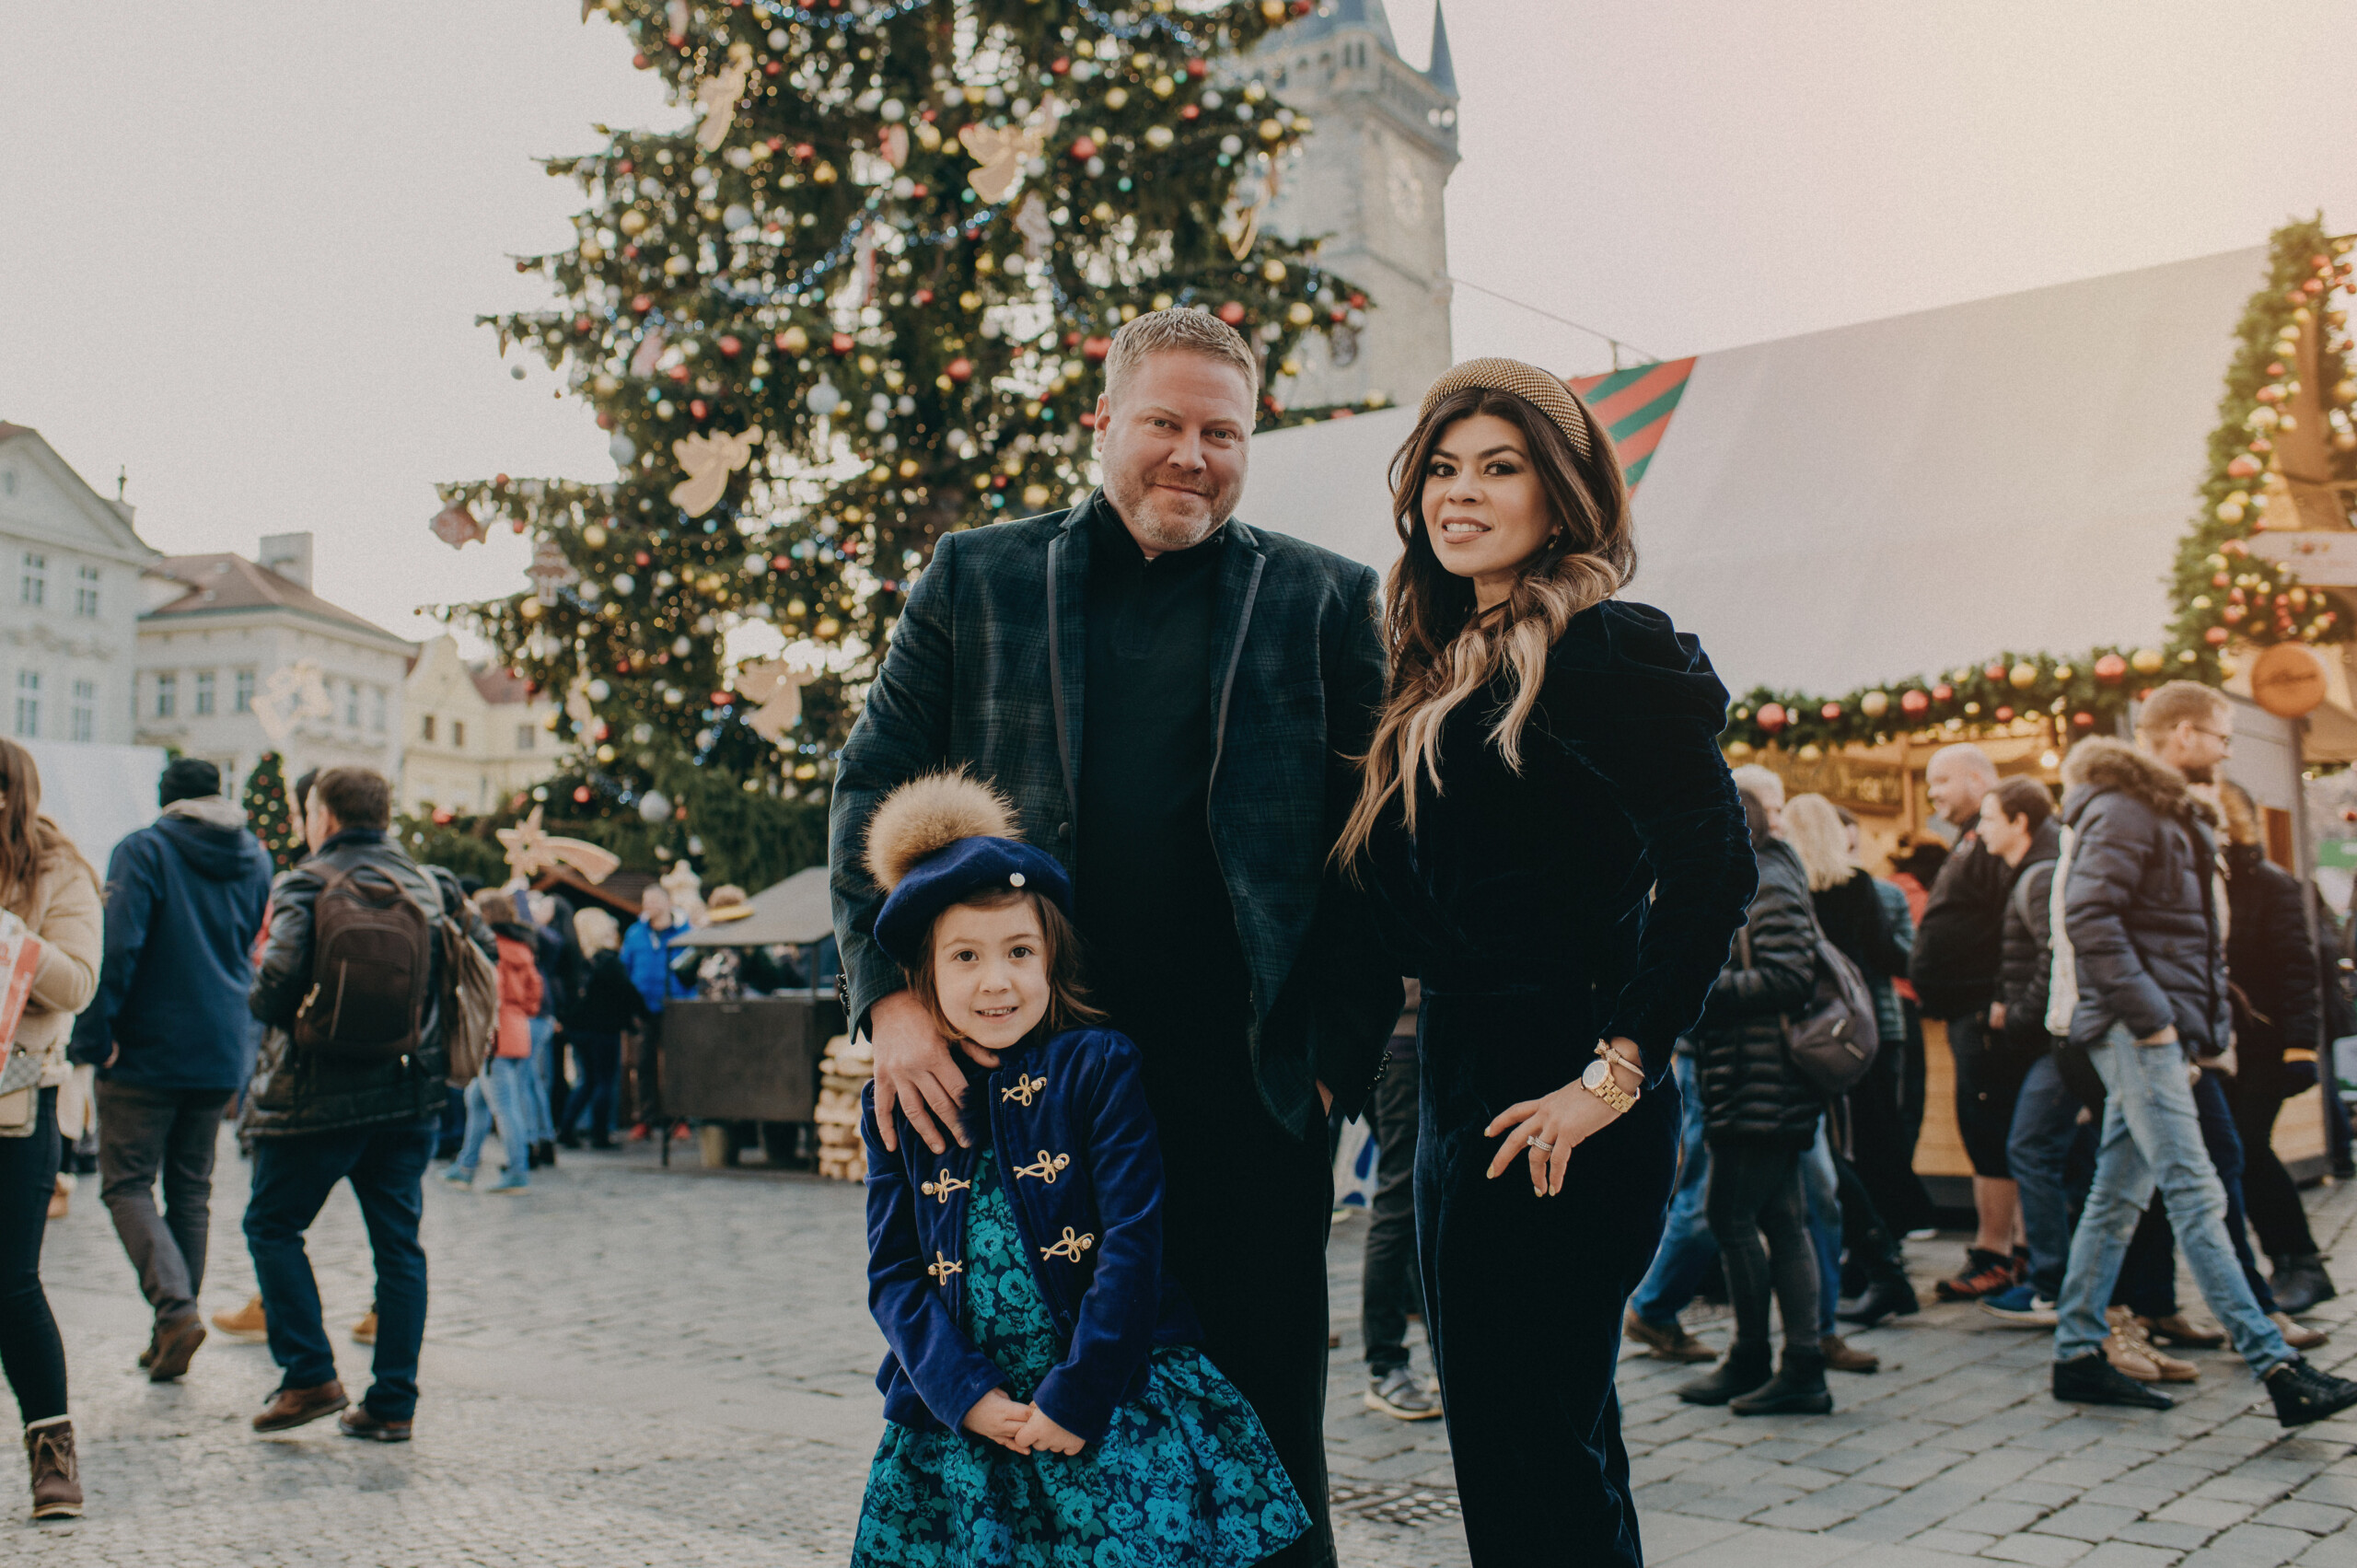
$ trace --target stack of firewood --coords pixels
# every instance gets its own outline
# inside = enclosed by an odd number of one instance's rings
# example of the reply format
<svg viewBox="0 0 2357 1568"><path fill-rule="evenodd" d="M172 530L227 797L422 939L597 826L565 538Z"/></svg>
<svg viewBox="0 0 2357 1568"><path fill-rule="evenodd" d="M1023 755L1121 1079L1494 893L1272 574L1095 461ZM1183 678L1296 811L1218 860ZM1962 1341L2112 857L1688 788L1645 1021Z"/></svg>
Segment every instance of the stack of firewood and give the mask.
<svg viewBox="0 0 2357 1568"><path fill-rule="evenodd" d="M819 1140L819 1170L823 1177L848 1181L863 1181L867 1171L860 1131L862 1094L873 1075L873 1051L867 1040L846 1034L833 1037L822 1056L820 1086L816 1111Z"/></svg>

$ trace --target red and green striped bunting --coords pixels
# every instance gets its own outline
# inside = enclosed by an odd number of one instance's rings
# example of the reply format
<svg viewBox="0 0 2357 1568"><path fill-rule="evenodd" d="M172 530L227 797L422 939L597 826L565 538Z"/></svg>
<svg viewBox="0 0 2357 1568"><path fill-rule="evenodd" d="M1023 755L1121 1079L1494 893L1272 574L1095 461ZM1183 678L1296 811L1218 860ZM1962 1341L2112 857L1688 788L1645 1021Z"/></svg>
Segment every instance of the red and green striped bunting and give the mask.
<svg viewBox="0 0 2357 1568"><path fill-rule="evenodd" d="M1644 365L1597 376L1570 378L1569 385L1587 402L1596 418L1612 437L1631 490L1641 482L1681 399L1697 359L1692 357Z"/></svg>

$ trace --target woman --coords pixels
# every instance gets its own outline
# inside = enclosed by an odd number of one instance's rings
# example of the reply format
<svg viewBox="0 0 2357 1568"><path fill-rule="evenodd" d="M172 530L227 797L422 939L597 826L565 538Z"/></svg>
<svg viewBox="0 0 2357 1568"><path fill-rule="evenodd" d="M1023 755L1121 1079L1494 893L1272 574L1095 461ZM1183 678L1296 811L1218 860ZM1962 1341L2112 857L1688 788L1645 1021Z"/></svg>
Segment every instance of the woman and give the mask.
<svg viewBox="0 0 2357 1568"><path fill-rule="evenodd" d="M589 1121L589 1148L610 1149L622 1032L647 1011L643 999L624 970L618 954L620 933L613 916L601 909L586 908L575 914L573 927L588 965L588 979L560 1022L575 1055L576 1081L558 1127L558 1143L569 1149L582 1146L577 1128L586 1114Z"/></svg>
<svg viewBox="0 0 2357 1568"><path fill-rule="evenodd" d="M1786 1044L1784 1017L1806 1005L1815 985L1817 933L1806 871L1794 849L1770 832L1767 812L1747 794L1743 797L1759 883L1735 957L1716 978L1694 1036L1711 1170L1705 1212L1725 1265L1736 1329L1728 1353L1713 1373L1677 1390L1689 1404L1729 1405L1737 1414L1824 1413L1831 1408L1820 1341L1819 1270L1809 1231L1801 1161L1816 1139L1822 1098L1794 1068ZM1768 1329L1771 1284L1786 1339L1782 1367L1776 1369Z"/></svg>
<svg viewBox="0 0 2357 1568"><path fill-rule="evenodd" d="M1650 608L1609 600L1634 566L1624 482L1608 440L1564 384L1525 364L1491 358L1462 365L1436 382L1394 464L1395 521L1404 551L1386 587L1391 675L1357 801L1336 847L1338 860L1364 865L1405 971L1420 976L1422 1117L1414 1184L1425 1299L1471 1557L1481 1564L1641 1562L1642 1553L1613 1384L1622 1307L1653 1255L1676 1167L1679 1104L1669 1076L1672 1042L1698 1014L1755 881L1739 805L1717 745L1727 697L1699 646Z"/></svg>
<svg viewBox="0 0 2357 1568"><path fill-rule="evenodd" d="M72 1020L94 996L102 951L99 881L96 872L52 820L40 812L40 776L30 754L13 741L0 740L0 903L41 941L41 950L5 1082L30 1071L27 1086L0 1097L0 1359L24 1420L35 1518L79 1516L83 1500L68 1406L64 1351L40 1278L41 1251L61 1155L56 1100L70 1073L64 1051Z"/></svg>

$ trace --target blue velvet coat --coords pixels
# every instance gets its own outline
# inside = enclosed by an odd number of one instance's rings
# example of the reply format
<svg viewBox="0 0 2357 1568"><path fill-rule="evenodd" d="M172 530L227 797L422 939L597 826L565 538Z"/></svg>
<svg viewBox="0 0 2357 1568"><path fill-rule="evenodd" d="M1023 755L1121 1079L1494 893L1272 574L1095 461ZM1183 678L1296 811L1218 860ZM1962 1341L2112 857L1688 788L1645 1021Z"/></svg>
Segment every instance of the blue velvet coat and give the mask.
<svg viewBox="0 0 2357 1568"><path fill-rule="evenodd" d="M1103 1438L1115 1409L1143 1388L1155 1346L1196 1342L1202 1334L1191 1307L1162 1268L1162 1160L1154 1121L1144 1098L1139 1049L1117 1031L1089 1028L1065 1031L1003 1054L997 1071L970 1073L964 1114L989 1117L988 1144L934 1155L898 1111L900 1152L886 1151L877 1131L872 1083L864 1093L870 1308L890 1348L877 1376L888 1420L918 1429L958 1426L977 1400L1005 1382L1005 1375L973 1345L961 1329L966 1211L977 1158L994 1158L1025 1243L1025 1256L1067 1350L1032 1400L1062 1428L1091 1443Z"/></svg>

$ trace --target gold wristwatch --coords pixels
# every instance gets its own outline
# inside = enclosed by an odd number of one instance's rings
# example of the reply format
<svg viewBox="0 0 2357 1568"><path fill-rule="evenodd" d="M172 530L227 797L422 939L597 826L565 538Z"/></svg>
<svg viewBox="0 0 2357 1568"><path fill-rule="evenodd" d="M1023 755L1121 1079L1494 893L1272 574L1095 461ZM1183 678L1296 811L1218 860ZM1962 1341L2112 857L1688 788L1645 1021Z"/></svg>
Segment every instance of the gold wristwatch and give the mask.
<svg viewBox="0 0 2357 1568"><path fill-rule="evenodd" d="M1583 1087L1605 1102L1618 1113L1625 1114L1635 1106L1640 1094L1623 1090L1613 1076L1613 1066L1622 1059L1600 1043L1597 1048L1597 1060L1590 1063L1579 1080Z"/></svg>

